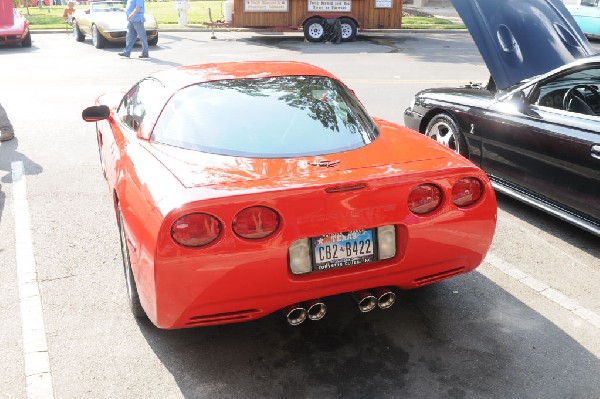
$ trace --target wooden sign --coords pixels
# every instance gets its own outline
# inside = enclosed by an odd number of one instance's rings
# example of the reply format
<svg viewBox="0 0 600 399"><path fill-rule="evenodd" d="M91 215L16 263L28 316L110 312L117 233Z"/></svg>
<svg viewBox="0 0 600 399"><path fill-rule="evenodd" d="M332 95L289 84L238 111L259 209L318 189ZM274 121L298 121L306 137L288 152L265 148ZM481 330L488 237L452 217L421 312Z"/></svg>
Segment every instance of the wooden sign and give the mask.
<svg viewBox="0 0 600 399"><path fill-rule="evenodd" d="M245 0L244 7L244 11L249 12L287 12L289 0Z"/></svg>
<svg viewBox="0 0 600 399"><path fill-rule="evenodd" d="M375 8L392 8L393 6L393 0L375 0Z"/></svg>
<svg viewBox="0 0 600 399"><path fill-rule="evenodd" d="M352 0L308 0L308 12L314 11L337 12L350 12Z"/></svg>

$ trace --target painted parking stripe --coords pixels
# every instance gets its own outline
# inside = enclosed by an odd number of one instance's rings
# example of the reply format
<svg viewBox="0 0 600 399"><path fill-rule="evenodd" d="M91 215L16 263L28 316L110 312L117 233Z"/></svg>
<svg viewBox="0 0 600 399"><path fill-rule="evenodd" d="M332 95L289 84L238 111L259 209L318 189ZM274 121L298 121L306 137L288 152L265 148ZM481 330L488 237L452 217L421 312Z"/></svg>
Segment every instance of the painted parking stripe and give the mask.
<svg viewBox="0 0 600 399"><path fill-rule="evenodd" d="M591 324L595 327L600 329L600 316L594 312L581 306L578 302L569 297L545 283L523 272L510 263L489 252L484 261L533 290L565 309L573 313Z"/></svg>
<svg viewBox="0 0 600 399"><path fill-rule="evenodd" d="M15 229L16 259L18 286L22 323L22 334L25 370L27 399L48 399L54 398L53 385L50 369L48 352L41 300L37 278L37 274L32 242L29 209L26 194L26 184L22 162L11 162L12 175Z"/></svg>

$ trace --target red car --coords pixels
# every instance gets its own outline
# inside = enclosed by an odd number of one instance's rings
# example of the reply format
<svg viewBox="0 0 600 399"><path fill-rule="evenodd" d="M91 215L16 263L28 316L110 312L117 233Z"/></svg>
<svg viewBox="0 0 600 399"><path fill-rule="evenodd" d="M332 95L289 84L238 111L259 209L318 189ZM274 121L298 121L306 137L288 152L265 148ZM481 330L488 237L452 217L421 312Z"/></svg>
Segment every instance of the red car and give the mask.
<svg viewBox="0 0 600 399"><path fill-rule="evenodd" d="M102 166L112 196L120 233L125 275L131 308L136 317L148 317L157 327L168 329L212 325L253 320L283 309L290 325L322 318L327 310L326 297L350 293L363 311L392 306L396 298L394 290L417 288L473 270L481 263L492 241L496 223L496 196L485 173L461 156L418 133L385 121L371 118L352 91L330 73L309 64L290 62L246 62L185 66L156 73L135 84L125 95L99 97L96 105L83 110L83 119L95 124Z"/></svg>
<svg viewBox="0 0 600 399"><path fill-rule="evenodd" d="M31 47L32 43L28 20L17 10L13 9L14 23L11 25L0 25L0 45L13 44L20 44L24 47Z"/></svg>

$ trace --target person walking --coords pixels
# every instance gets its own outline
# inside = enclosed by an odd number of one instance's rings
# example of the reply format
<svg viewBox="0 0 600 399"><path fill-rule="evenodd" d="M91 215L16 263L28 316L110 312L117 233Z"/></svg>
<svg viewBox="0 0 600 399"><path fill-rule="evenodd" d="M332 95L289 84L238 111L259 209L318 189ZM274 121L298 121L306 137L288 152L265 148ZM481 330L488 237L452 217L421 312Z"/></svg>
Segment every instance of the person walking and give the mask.
<svg viewBox="0 0 600 399"><path fill-rule="evenodd" d="M11 140L14 136L14 131L6 112L0 102L0 141L4 141Z"/></svg>
<svg viewBox="0 0 600 399"><path fill-rule="evenodd" d="M129 58L134 45L138 37L140 39L142 46L142 53L138 58L149 58L149 51L146 31L144 26L145 18L145 14L144 0L127 0L126 13L128 21L125 49L119 53L119 56Z"/></svg>

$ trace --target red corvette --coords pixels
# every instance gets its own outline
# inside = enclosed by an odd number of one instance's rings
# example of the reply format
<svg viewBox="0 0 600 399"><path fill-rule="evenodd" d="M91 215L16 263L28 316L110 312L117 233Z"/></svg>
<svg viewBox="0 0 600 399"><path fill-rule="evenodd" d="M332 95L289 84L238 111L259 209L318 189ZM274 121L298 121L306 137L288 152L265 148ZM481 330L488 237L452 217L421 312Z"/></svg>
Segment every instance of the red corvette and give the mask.
<svg viewBox="0 0 600 399"><path fill-rule="evenodd" d="M362 311L390 307L395 300L394 290L420 287L473 270L481 263L492 241L496 222L496 196L485 173L461 156L422 135L386 121L371 118L351 91L333 75L313 65L291 62L243 62L180 67L156 73L135 84L124 96L100 96L96 105L83 110L83 120L95 122L101 162L113 199L120 233L125 275L131 308L136 317L147 317L159 328L171 329L248 321L283 309L290 325L322 318L328 310L322 297L350 293Z"/></svg>
<svg viewBox="0 0 600 399"><path fill-rule="evenodd" d="M0 45L15 44L20 44L24 47L31 47L32 41L29 27L29 23L25 17L17 10L13 9L13 15L14 23L11 25L0 25Z"/></svg>

